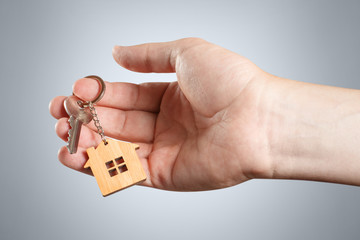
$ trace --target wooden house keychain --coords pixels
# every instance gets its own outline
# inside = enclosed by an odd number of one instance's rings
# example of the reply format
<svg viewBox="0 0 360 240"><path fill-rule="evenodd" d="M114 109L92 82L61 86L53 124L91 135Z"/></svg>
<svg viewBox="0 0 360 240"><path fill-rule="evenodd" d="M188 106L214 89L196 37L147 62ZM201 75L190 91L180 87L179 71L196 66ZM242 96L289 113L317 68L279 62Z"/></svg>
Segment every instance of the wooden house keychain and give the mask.
<svg viewBox="0 0 360 240"><path fill-rule="evenodd" d="M65 109L69 116L70 127L68 141L68 149L71 154L76 153L82 124L86 124L93 120L98 132L102 139L102 141L96 148L92 147L87 149L88 159L83 168L88 168L90 167L104 197L113 193L146 180L146 175L135 150L139 148L139 146L132 143L105 138L104 131L100 124L95 107L94 106L104 95L106 88L104 81L98 76L91 75L86 77L97 80L101 86L100 93L94 101L85 102L73 95L65 99L64 104Z"/></svg>

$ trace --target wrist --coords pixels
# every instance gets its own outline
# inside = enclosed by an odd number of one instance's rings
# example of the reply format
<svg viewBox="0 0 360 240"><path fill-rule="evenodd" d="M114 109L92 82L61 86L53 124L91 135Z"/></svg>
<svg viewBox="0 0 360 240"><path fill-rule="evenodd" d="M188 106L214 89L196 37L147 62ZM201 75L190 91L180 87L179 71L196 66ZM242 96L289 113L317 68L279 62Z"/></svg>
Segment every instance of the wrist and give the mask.
<svg viewBox="0 0 360 240"><path fill-rule="evenodd" d="M359 127L360 119L359 115L360 109L359 101L360 97L359 91L355 90L324 86L300 82L273 77L268 83L267 95L269 120L267 124L267 132L269 147L269 157L272 163L272 178L283 179L294 179L324 181L360 185L360 163L359 159L360 153L356 140L360 134Z"/></svg>

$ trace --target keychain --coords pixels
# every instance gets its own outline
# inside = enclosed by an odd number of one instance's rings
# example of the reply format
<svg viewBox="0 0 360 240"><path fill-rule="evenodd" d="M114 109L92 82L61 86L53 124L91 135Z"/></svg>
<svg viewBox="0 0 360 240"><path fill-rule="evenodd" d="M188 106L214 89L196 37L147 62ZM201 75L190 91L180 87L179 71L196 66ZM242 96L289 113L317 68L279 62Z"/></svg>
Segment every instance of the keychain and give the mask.
<svg viewBox="0 0 360 240"><path fill-rule="evenodd" d="M102 141L96 148L92 147L87 149L88 159L83 168L91 168L93 174L96 179L103 196L107 196L113 193L146 180L146 175L135 150L139 148L139 146L135 144L106 138L103 129L100 124L96 110L94 106L104 95L106 88L104 81L98 76L91 75L85 78L91 78L98 81L101 86L100 93L94 101L85 102L73 95L66 98L64 102L65 109L69 116L70 127L67 147L71 155L72 154L76 153L77 149L82 125L87 124L93 120L98 133L101 137Z"/></svg>

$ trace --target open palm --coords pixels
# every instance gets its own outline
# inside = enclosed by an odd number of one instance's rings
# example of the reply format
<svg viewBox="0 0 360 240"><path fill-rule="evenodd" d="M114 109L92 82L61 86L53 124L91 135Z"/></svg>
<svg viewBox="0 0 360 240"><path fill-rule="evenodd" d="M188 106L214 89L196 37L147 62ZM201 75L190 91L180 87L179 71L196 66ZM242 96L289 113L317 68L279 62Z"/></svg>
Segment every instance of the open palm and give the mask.
<svg viewBox="0 0 360 240"><path fill-rule="evenodd" d="M138 153L148 176L147 180L143 185L170 190L204 190L220 188L235 185L257 175L267 174L269 167L266 157L266 142L264 125L258 115L261 100L260 93L265 73L248 60L234 53L200 39L184 39L173 42L145 44L136 46L114 48L114 58L121 65L130 70L141 72L176 72L178 81L170 83L146 83L139 85L124 83L107 83L107 91L104 97L97 105L97 110L106 134L113 138L135 142L140 145ZM64 146L59 153L59 159L65 165L79 171L86 172L83 166L87 159L86 148L97 145L100 139L96 134L94 126L90 124L82 129L78 153L71 156ZM68 128L67 117L62 106L64 97L57 97L52 101L50 109L53 116L59 119L56 130L58 135L65 140ZM80 79L74 86L74 93L84 100L92 100L97 93L98 87L95 81L88 79Z"/></svg>

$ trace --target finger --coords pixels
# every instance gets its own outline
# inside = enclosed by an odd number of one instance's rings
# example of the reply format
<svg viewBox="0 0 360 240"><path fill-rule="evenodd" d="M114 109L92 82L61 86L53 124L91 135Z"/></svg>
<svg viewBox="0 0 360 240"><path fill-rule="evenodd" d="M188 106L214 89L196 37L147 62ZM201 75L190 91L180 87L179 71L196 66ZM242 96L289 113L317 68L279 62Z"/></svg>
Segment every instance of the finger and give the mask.
<svg viewBox="0 0 360 240"><path fill-rule="evenodd" d="M50 113L54 118L59 119L65 117L69 116L68 115L65 110L64 105L64 101L66 97L62 96L58 96L51 100L51 101L49 105L49 109Z"/></svg>
<svg viewBox="0 0 360 240"><path fill-rule="evenodd" d="M86 151L83 147L79 147L78 149L78 153L76 154L70 154L66 146L62 146L64 147L61 147L58 153L58 158L61 163L65 166L75 170L86 174L93 175L90 168L85 169L84 166L86 162L88 159L86 152Z"/></svg>
<svg viewBox="0 0 360 240"><path fill-rule="evenodd" d="M187 38L185 39L181 39L176 41L159 43L150 43L133 46L123 47L125 46L115 46L113 49L113 56L116 62L120 65L130 70L140 72L157 72L162 73L175 72L176 62L177 58L183 51L189 47L200 43L204 43L205 41L201 39L195 38Z"/></svg>
<svg viewBox="0 0 360 240"><path fill-rule="evenodd" d="M137 110L153 112L159 112L162 97L169 84L170 83L144 83L139 85L130 83L118 83L120 82L112 83L106 82L106 89L105 94L101 100L96 104L98 105L121 109L124 110ZM73 89L74 94L84 101L93 101L97 96L101 87L94 79L86 78L82 78L75 82Z"/></svg>
<svg viewBox="0 0 360 240"><path fill-rule="evenodd" d="M146 112L140 111L123 111L118 109L102 107L98 106L97 111L101 126L102 126L105 132L105 135L114 138L132 142L145 142L149 143L153 141L154 136L155 126L157 115L153 113ZM94 124L88 124L87 126L95 131L96 129Z"/></svg>
<svg viewBox="0 0 360 240"><path fill-rule="evenodd" d="M79 147L81 148L87 149L87 148L96 146L101 142L101 138L99 134L88 128L88 125L82 127L79 142ZM64 141L67 142L68 140L68 132L70 128L68 121L68 119L64 118L62 118L57 122L56 127L56 132L59 137ZM152 150L152 146L151 142L150 144L142 142L133 142L141 147L137 150L139 157L144 158L148 158L149 155Z"/></svg>
<svg viewBox="0 0 360 240"><path fill-rule="evenodd" d="M87 147L92 146L96 146L101 140L101 139L100 135L95 132L87 127L86 125L83 125L81 129L79 141L79 146ZM57 135L64 141L67 142L68 140L68 132L70 128L69 121L68 123L68 118L60 118L56 124L55 130Z"/></svg>
<svg viewBox="0 0 360 240"><path fill-rule="evenodd" d="M86 126L83 126L81 132L79 142L79 147L87 148L96 146L101 142L101 138L99 134L90 129ZM67 119L63 118L64 119L60 119L56 125L56 132L59 137L66 142L67 142L68 134L70 127L68 123ZM147 158L150 153L152 149L152 144L149 144L141 142L136 142L134 143L140 146L139 150L137 150L138 155L143 158Z"/></svg>
<svg viewBox="0 0 360 240"><path fill-rule="evenodd" d="M147 177L146 180L138 184L138 185L143 186L150 187L154 187L154 185L152 184L150 172L149 173L148 161L149 160L145 159L140 158L140 161L143 167Z"/></svg>
<svg viewBox="0 0 360 240"><path fill-rule="evenodd" d="M61 147L58 153L58 158L59 160L63 165L72 169L86 174L93 175L91 169L89 168L84 169L84 166L88 158L86 151L87 148L80 146L79 145L78 152L75 154L70 154L66 146L62 146L64 147ZM147 155L148 157L149 153L144 152L147 150L140 150L143 149L151 149L151 146L148 144L136 143L141 147L136 151L139 157L141 163L147 176L147 180L140 184L146 186L152 186L149 169L148 158L142 157L143 155Z"/></svg>
<svg viewBox="0 0 360 240"><path fill-rule="evenodd" d="M89 148L98 146L101 141L101 139L99 135L85 126L83 126L81 132L78 149L76 154L70 154L67 148L63 147L59 150L58 157L61 163L68 167L73 169L87 174L91 174L91 172L87 169L82 168L86 162L88 158L86 151ZM146 172L148 172L148 164L147 160L152 149L152 144L141 143L137 142L136 144L139 145L139 149L136 151L143 165ZM56 132L59 137L65 141L67 141L68 133L70 127L66 118L61 118L58 122L56 126Z"/></svg>

